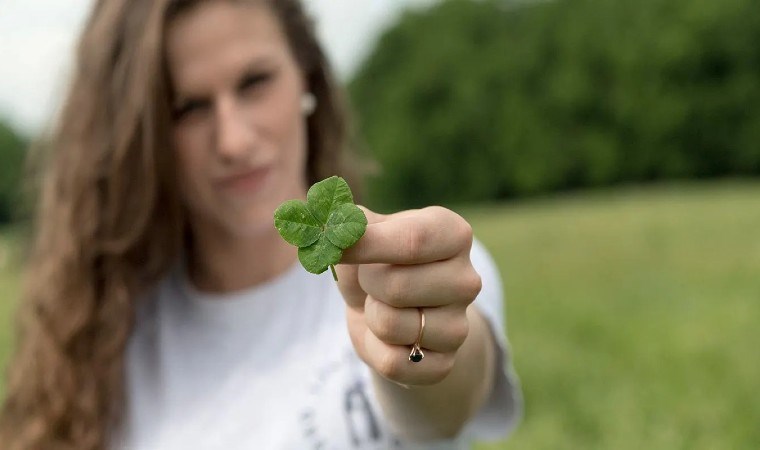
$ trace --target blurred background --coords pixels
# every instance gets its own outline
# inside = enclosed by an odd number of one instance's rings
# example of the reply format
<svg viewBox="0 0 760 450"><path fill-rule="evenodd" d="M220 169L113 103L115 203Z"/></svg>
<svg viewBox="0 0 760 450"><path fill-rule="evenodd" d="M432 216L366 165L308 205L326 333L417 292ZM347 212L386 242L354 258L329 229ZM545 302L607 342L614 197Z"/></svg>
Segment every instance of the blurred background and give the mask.
<svg viewBox="0 0 760 450"><path fill-rule="evenodd" d="M318 20L319 30L353 101L361 150L376 168L366 185L368 207L387 211L441 203L466 216L501 268L507 297L509 334L526 401L525 419L508 442L480 445L480 449L752 449L760 448L760 49L760 2L749 0L519 0L362 1L306 0ZM4 367L11 345L10 325L18 293L21 243L29 222L20 188L25 147L50 122L64 85L73 42L90 2L86 0L5 0L0 7L0 367Z"/></svg>

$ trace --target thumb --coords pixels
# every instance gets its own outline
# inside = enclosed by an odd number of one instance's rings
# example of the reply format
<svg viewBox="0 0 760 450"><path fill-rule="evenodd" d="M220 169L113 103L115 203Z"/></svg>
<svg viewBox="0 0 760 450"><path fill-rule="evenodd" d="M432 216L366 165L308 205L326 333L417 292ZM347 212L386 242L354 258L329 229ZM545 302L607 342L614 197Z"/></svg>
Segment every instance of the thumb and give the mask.
<svg viewBox="0 0 760 450"><path fill-rule="evenodd" d="M348 307L358 310L363 312L364 303L368 294L360 287L358 276L358 265L354 264L337 264L335 267L338 277L338 287ZM365 215L369 224L378 223L386 220L386 216L372 211L368 208L362 205L357 205Z"/></svg>
<svg viewBox="0 0 760 450"><path fill-rule="evenodd" d="M368 224L378 223L386 221L390 216L378 213L377 213L362 205L357 205L363 212L368 220Z"/></svg>
<svg viewBox="0 0 760 450"><path fill-rule="evenodd" d="M357 205L365 214L368 220L368 224L372 224L394 220L412 218L418 216L421 210L419 209L410 209L388 214L383 214L372 211L368 208L362 205Z"/></svg>

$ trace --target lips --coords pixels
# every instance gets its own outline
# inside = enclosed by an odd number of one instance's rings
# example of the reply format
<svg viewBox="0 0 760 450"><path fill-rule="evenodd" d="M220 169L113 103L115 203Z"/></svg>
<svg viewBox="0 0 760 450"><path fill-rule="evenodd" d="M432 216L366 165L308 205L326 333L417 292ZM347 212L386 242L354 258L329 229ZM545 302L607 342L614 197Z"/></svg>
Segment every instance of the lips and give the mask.
<svg viewBox="0 0 760 450"><path fill-rule="evenodd" d="M271 170L266 167L262 167L239 173L233 174L218 180L215 184L218 188L228 191L244 191L257 190L262 186Z"/></svg>

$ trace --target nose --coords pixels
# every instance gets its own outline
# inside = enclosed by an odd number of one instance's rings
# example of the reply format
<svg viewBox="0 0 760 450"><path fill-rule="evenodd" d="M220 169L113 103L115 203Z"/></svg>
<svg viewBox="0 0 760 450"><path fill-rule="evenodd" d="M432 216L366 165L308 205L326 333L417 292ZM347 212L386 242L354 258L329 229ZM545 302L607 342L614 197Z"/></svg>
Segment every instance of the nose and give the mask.
<svg viewBox="0 0 760 450"><path fill-rule="evenodd" d="M239 106L234 98L221 98L217 104L216 113L216 148L219 155L227 160L235 160L248 157L252 151L255 143L254 130L247 121L247 117L243 110Z"/></svg>

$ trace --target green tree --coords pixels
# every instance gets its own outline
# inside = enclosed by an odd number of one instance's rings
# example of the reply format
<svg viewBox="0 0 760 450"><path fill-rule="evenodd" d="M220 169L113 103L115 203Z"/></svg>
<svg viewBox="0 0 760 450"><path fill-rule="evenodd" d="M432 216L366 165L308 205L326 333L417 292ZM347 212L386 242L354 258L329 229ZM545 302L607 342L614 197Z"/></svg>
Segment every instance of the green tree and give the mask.
<svg viewBox="0 0 760 450"><path fill-rule="evenodd" d="M375 206L387 208L410 207L433 203L502 198L563 189L672 178L759 174L760 170L760 43L760 3L750 0L556 0L552 2L444 0L427 9L407 12L381 36L376 46L349 85L366 144L385 171L368 182L369 201Z"/></svg>
<svg viewBox="0 0 760 450"><path fill-rule="evenodd" d="M25 156L25 151L27 144L25 139L8 125L0 121L0 224L9 223L14 216L14 212L18 204L21 191L20 186L21 182Z"/></svg>

